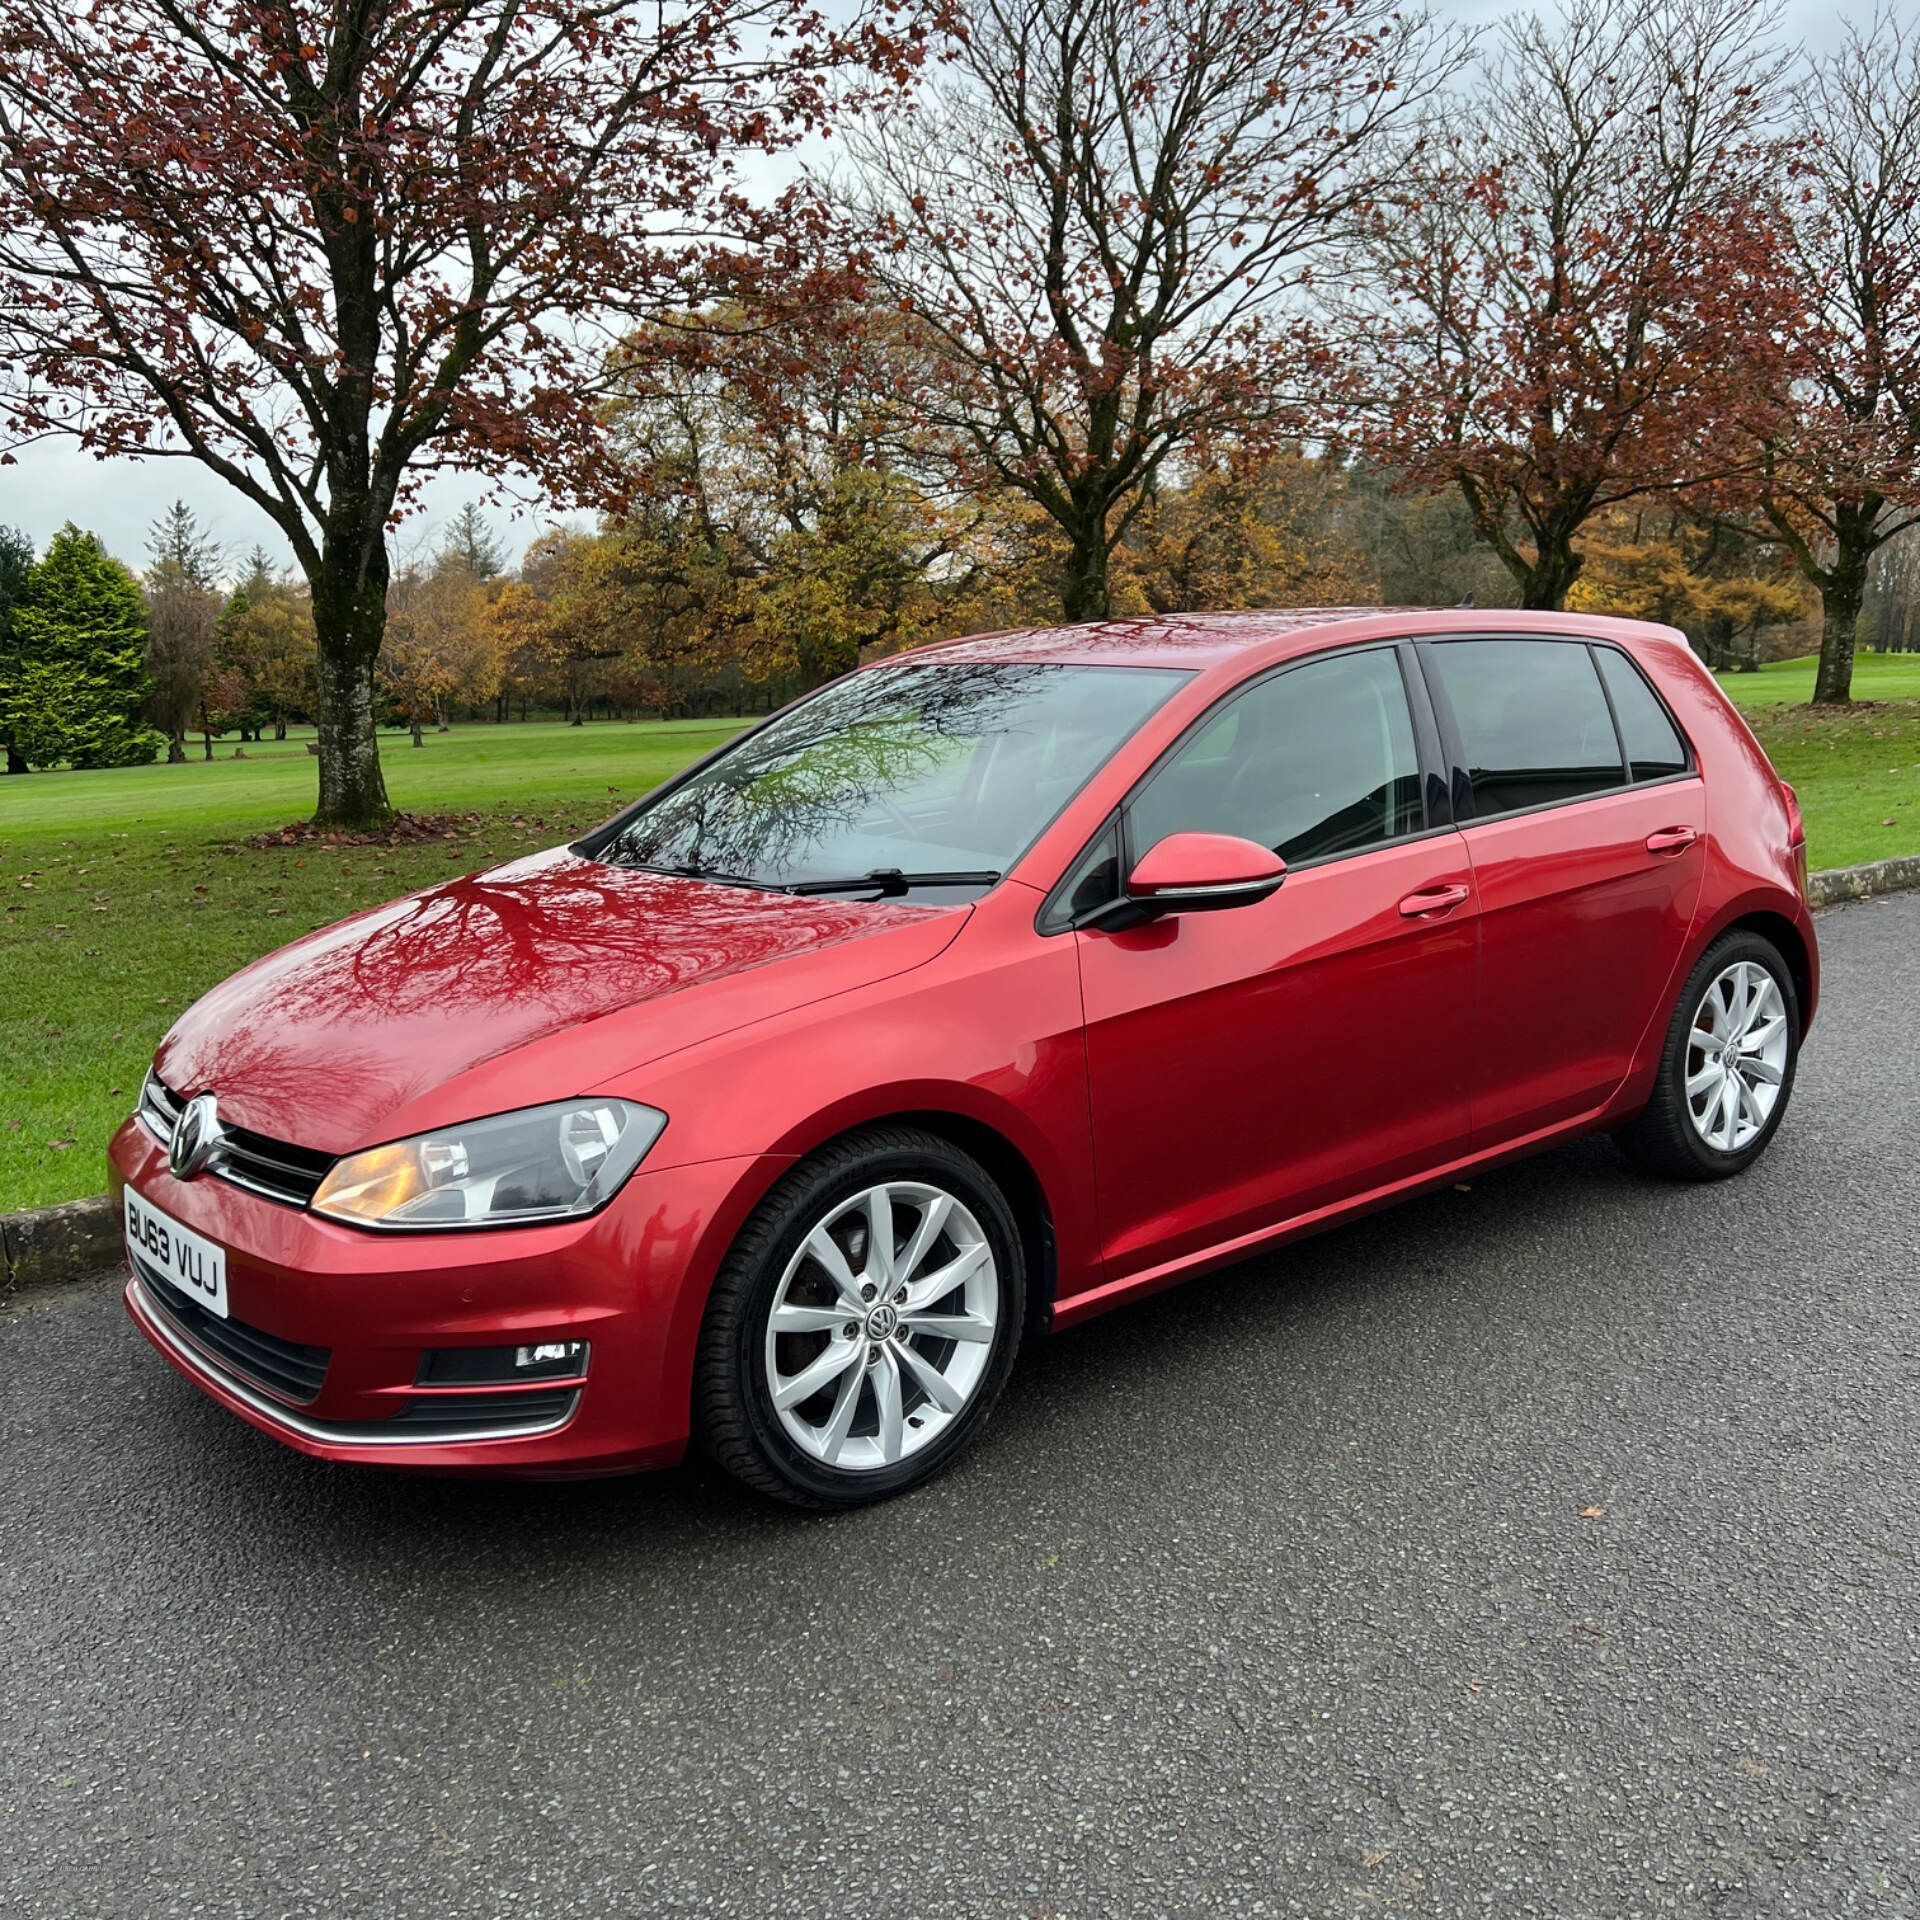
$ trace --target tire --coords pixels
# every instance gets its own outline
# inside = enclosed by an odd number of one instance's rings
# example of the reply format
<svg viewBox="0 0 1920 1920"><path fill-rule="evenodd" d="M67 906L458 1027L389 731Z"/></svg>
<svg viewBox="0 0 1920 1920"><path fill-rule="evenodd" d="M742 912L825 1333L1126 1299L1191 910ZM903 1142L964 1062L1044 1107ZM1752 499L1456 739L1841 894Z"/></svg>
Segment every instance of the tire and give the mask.
<svg viewBox="0 0 1920 1920"><path fill-rule="evenodd" d="M1629 1159L1647 1171L1669 1178L1704 1180L1726 1178L1744 1171L1766 1148L1786 1112L1794 1082L1800 1038L1800 1010L1792 974L1773 943L1751 931L1736 929L1716 940L1693 969L1679 997L1663 1045L1656 1082L1647 1109L1613 1136ZM1731 1059L1736 1070L1730 1077L1723 1062Z"/></svg>
<svg viewBox="0 0 1920 1920"><path fill-rule="evenodd" d="M696 1360L693 1409L695 1436L712 1461L756 1491L799 1507L838 1509L870 1504L918 1485L946 1466L979 1432L1011 1371L1024 1323L1026 1279L1020 1232L1007 1201L983 1167L949 1142L918 1129L885 1125L837 1141L791 1170L760 1203L728 1252L706 1307ZM878 1255L887 1222L894 1245Z"/></svg>

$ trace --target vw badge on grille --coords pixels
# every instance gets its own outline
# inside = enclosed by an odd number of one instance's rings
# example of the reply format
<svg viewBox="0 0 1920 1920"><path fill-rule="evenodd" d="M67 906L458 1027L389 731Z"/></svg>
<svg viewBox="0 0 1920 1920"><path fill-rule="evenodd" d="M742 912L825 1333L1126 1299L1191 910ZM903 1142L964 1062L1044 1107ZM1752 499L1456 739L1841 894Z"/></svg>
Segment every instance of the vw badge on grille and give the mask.
<svg viewBox="0 0 1920 1920"><path fill-rule="evenodd" d="M201 1093L188 1102L176 1121L169 1150L169 1167L174 1177L181 1180L191 1179L207 1166L222 1137L214 1093Z"/></svg>

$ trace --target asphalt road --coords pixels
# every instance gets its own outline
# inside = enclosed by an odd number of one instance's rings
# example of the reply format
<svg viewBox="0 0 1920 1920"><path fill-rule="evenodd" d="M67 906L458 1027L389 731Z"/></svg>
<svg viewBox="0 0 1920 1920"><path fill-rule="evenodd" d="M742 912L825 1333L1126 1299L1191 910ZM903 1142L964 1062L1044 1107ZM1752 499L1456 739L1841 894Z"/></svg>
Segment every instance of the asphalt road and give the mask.
<svg viewBox="0 0 1920 1920"><path fill-rule="evenodd" d="M1646 1183L1594 1142L1434 1197L1035 1346L979 1449L934 1488L854 1518L799 1518L762 1507L705 1471L561 1489L409 1480L309 1463L226 1417L159 1364L102 1282L0 1316L0 1912L55 1916L892 1916L1901 1915L1920 1913L1920 1464L1920 1110L1919 895L1824 914L1827 996L1786 1128L1755 1173L1711 1190Z"/></svg>

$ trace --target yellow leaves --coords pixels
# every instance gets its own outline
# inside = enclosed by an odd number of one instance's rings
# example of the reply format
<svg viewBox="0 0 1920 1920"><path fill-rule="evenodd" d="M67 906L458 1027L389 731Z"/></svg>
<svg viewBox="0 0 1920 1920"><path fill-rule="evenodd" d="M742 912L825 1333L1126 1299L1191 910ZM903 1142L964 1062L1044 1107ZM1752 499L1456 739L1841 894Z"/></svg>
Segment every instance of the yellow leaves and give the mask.
<svg viewBox="0 0 1920 1920"><path fill-rule="evenodd" d="M1117 611L1176 612L1276 605L1366 603L1375 598L1364 553L1330 529L1327 511L1342 483L1327 465L1295 453L1282 453L1252 465L1205 468L1183 487L1165 487L1140 515L1110 568Z"/></svg>
<svg viewBox="0 0 1920 1920"><path fill-rule="evenodd" d="M1678 626L1706 644L1710 658L1740 642L1752 648L1763 629L1797 620L1810 604L1804 583L1763 552L1687 521L1676 513L1618 509L1594 522L1582 539L1583 569L1567 595L1568 610L1610 614Z"/></svg>

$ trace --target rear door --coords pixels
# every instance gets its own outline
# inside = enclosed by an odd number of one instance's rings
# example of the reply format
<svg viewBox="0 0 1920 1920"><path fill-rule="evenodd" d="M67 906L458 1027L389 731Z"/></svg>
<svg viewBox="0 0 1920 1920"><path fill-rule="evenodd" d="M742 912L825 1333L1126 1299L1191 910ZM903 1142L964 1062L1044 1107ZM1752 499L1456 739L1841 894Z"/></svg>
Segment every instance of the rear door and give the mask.
<svg viewBox="0 0 1920 1920"><path fill-rule="evenodd" d="M1111 851L1095 846L1061 891L1085 909L1159 839L1179 831L1230 832L1275 849L1290 867L1280 891L1258 905L1168 917L1123 932L1078 931L1101 1227L1110 1279L1163 1265L1436 1164L1466 1150L1475 948L1472 875L1462 842L1444 820L1444 779L1424 780L1415 735L1432 727L1411 649L1381 646L1322 656L1267 675L1225 699L1149 776L1115 824Z"/></svg>
<svg viewBox="0 0 1920 1920"><path fill-rule="evenodd" d="M1650 1020L1665 1018L1704 872L1705 793L1681 734L1637 666L1617 647L1570 638L1518 637L1424 641L1418 649L1454 767L1454 801L1479 897L1481 953L1473 1101L1473 1147L1492 1147L1572 1120L1602 1105L1621 1083Z"/></svg>

